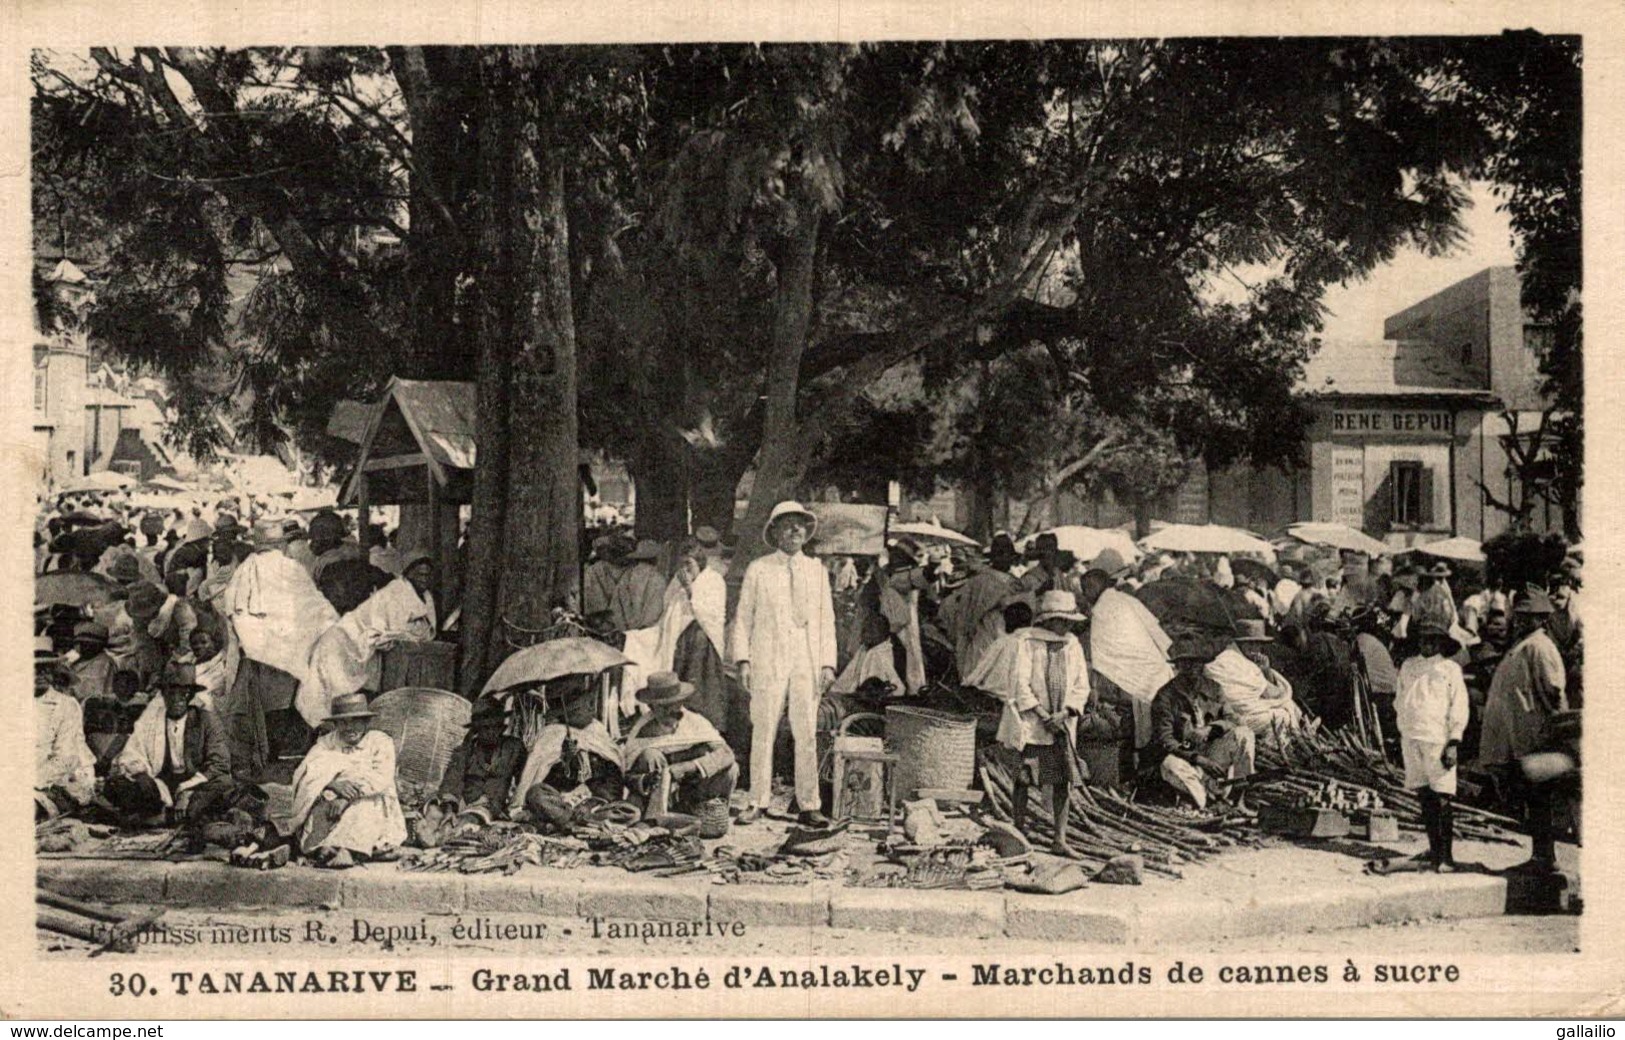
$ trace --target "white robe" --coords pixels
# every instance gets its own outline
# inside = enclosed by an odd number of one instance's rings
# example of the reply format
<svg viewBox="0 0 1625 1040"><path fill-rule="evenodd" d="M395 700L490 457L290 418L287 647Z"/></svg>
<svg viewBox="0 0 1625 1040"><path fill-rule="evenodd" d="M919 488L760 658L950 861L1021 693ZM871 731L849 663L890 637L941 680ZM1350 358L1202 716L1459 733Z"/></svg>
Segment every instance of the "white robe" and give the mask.
<svg viewBox="0 0 1625 1040"><path fill-rule="evenodd" d="M1056 737L1037 719L1036 710L1051 701L1047 685L1047 659L1052 644L1064 643L1067 683L1063 706L1081 715L1086 710L1090 692L1087 661L1080 643L1074 636L1056 634L1040 628L1029 627L1000 638L989 649L965 682L970 686L987 691L1005 704L996 737L1001 745L1018 751L1031 744L1052 744ZM1068 735L1075 738L1075 719L1068 718Z"/></svg>
<svg viewBox="0 0 1625 1040"><path fill-rule="evenodd" d="M310 662L294 703L307 724L316 727L326 717L332 697L378 686L379 677L378 649L390 642L426 642L434 638L435 620L432 599L420 597L409 581L397 577L320 635L312 648Z"/></svg>
<svg viewBox="0 0 1625 1040"><path fill-rule="evenodd" d="M293 778L293 801L289 827L300 833L302 846L309 832L312 810L324 809L324 791L337 779L351 780L360 786L364 795L351 803L335 826L319 844L366 854L384 846L398 846L406 840L407 831L396 788L396 751L393 739L381 730L371 730L354 749L344 745L335 731L324 734L301 762Z"/></svg>
<svg viewBox="0 0 1625 1040"><path fill-rule="evenodd" d="M564 743L568 736L573 736L579 747L579 753L584 759L588 752L594 753L624 769L620 748L613 741L602 721L595 720L585 727L575 728L556 723L545 726L537 735L529 750L526 762L514 791L509 817L516 817L525 806L524 799L531 787L546 780L547 776L562 759ZM583 760L581 775L589 775L590 770Z"/></svg>

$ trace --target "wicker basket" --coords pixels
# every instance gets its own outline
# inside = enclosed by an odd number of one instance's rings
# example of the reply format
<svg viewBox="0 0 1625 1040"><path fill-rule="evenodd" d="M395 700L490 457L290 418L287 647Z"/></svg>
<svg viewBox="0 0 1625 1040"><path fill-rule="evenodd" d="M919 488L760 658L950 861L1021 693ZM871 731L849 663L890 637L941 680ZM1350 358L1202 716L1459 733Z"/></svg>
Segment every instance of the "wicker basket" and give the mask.
<svg viewBox="0 0 1625 1040"><path fill-rule="evenodd" d="M730 828L730 821L728 800L724 798L711 798L698 807L696 814L699 820L698 837L709 840L726 837Z"/></svg>
<svg viewBox="0 0 1625 1040"><path fill-rule="evenodd" d="M914 791L924 788L958 790L971 788L974 772L975 744L975 719L926 708L903 706L886 707L886 750L897 755L896 790L904 798L912 798Z"/></svg>
<svg viewBox="0 0 1625 1040"><path fill-rule="evenodd" d="M467 699L448 691L423 687L407 687L380 694L369 705L376 714L371 727L387 732L395 742L397 751L397 778L403 799L409 799L408 793L432 792L439 785L454 750L463 738L470 720L472 705Z"/></svg>

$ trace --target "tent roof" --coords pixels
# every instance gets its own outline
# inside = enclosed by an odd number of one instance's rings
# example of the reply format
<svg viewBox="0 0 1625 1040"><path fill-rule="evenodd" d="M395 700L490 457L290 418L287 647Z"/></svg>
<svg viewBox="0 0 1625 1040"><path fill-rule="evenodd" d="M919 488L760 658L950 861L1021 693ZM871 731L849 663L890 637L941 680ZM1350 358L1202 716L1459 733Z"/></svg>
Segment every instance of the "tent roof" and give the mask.
<svg viewBox="0 0 1625 1040"><path fill-rule="evenodd" d="M473 470L476 461L475 434L475 388L471 382L402 380L393 377L383 395L373 405L360 441L361 450L340 494L341 504L354 504L356 476L369 459L405 454L400 444L380 443L380 433L386 430L392 415L398 415L417 450L423 454L435 482L445 487L450 470ZM339 420L337 410L329 425L330 432Z"/></svg>

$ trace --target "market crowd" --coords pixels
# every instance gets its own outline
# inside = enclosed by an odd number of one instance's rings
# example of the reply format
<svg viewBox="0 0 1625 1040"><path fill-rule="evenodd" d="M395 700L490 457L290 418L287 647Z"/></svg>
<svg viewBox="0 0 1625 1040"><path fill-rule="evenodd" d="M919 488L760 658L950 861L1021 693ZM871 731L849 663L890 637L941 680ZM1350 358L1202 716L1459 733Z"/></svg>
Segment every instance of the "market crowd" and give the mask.
<svg viewBox="0 0 1625 1040"><path fill-rule="evenodd" d="M37 818L76 814L135 826L172 823L194 848L211 840L208 824L235 820L260 848L282 847L326 866L394 856L403 841L433 842L442 824L509 819L567 831L585 809L628 802L645 814L683 812L745 824L783 811L808 828L829 826L821 763L833 717L890 703L917 703L987 718L985 737L1009 760L1018 829L1036 787L1060 815L1079 784L1110 784L1171 803L1249 811L1240 794L1262 744L1348 726L1403 766L1427 816L1430 864L1450 869L1450 814L1460 771L1471 770L1474 791L1530 814L1537 865L1553 864L1554 798L1531 757L1576 753L1582 652L1577 558L1525 587L1443 560L1318 550L1262 559L1213 553L1151 552L1131 561L1109 548L1084 561L1045 532L1018 544L1004 533L976 551L899 537L878 558L818 554L816 515L793 501L777 505L762 535L771 549L729 580L732 551L709 527L673 544L634 539L618 528L592 532L579 602L566 604L583 628L624 652L623 695L606 698L591 676L568 675L475 703L468 731L435 791L403 808L393 739L371 726L382 650L443 635L433 557L400 550L380 527L357 532L338 512L269 518L250 501L162 513L99 499L65 499L43 512L36 536L37 572L90 572L111 589L104 602L36 614ZM292 786L291 814L270 822L266 786L275 778ZM774 801L775 758L794 786L788 807ZM276 775L277 763L298 761L290 778Z"/></svg>

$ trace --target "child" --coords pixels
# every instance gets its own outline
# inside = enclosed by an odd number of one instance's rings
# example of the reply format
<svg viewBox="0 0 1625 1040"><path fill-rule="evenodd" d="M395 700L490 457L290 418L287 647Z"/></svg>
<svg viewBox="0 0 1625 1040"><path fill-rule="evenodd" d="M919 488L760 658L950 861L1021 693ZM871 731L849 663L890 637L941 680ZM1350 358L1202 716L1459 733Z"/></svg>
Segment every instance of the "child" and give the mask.
<svg viewBox="0 0 1625 1040"><path fill-rule="evenodd" d="M964 683L987 692L1005 703L996 737L1014 760L1012 815L1017 830L1025 828L1030 787L1050 786L1054 821L1067 821L1072 787L1081 786L1087 775L1075 752L1076 721L1088 705L1090 691L1087 660L1071 626L1084 620L1072 592L1053 590L1040 594L1032 626L1014 631L994 642ZM1073 856L1063 824L1057 827L1051 851L1060 856Z"/></svg>
<svg viewBox="0 0 1625 1040"><path fill-rule="evenodd" d="M1418 791L1430 849L1417 859L1440 872L1454 872L1452 799L1456 791L1458 749L1469 718L1469 699L1461 668L1451 657L1461 649L1444 624L1433 620L1418 622L1415 633L1418 652L1400 667L1395 706L1402 745L1406 789Z"/></svg>

